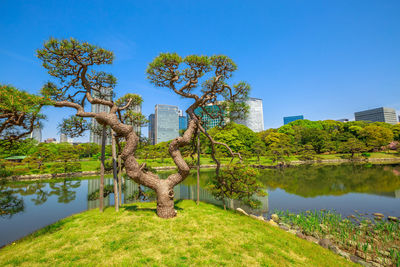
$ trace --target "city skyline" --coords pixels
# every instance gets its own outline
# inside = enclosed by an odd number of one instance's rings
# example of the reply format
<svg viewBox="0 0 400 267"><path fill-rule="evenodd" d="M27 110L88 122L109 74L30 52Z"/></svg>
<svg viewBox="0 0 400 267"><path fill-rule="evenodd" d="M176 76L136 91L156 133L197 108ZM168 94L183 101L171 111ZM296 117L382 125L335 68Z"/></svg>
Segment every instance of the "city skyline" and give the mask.
<svg viewBox="0 0 400 267"><path fill-rule="evenodd" d="M400 110L400 77L398 73L400 66L400 30L399 1L364 1L353 4L343 1L324 3L317 1L283 3L262 1L256 1L251 5L245 2L209 1L181 3L177 9L174 3L161 0L157 6L146 2L112 3L97 1L95 6L89 3L79 3L80 9L74 8L74 1L53 3L49 1L31 2L5 1L0 2L0 8L7 11L0 18L0 33L7 42L0 43L0 83L9 84L32 93L37 93L49 77L34 53L51 37L60 38L74 38L100 46L115 53L115 62L105 69L117 77L115 92L117 98L127 93L137 93L143 96L143 115L150 115L156 103L161 103L178 106L184 110L191 104L190 100L180 98L166 89L153 87L146 78L145 70L154 57L163 52L176 52L181 55L200 54L209 55L224 54L232 58L238 67L230 82L234 83L244 80L252 86L251 96L264 99L264 128L276 128L282 125L282 116L302 113L310 120L352 118L355 111L385 106ZM75 112L67 108L44 107L43 112L49 119L44 122L43 139L58 136L57 124ZM171 33L170 27L162 21L182 26L179 31ZM76 140L89 140L87 136ZM80 27L83 21L87 27Z"/></svg>

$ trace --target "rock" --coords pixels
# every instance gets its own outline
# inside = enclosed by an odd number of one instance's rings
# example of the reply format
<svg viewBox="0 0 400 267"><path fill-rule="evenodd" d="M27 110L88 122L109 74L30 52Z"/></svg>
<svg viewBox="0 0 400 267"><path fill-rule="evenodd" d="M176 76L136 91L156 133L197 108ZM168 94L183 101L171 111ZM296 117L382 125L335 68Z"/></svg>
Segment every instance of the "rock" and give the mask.
<svg viewBox="0 0 400 267"><path fill-rule="evenodd" d="M249 216L254 219L255 219L259 220L264 221L264 218L261 216L255 216L257 215L250 214Z"/></svg>
<svg viewBox="0 0 400 267"><path fill-rule="evenodd" d="M350 254L346 252L339 249L338 250L336 253L341 256L347 259L350 259Z"/></svg>
<svg viewBox="0 0 400 267"><path fill-rule="evenodd" d="M331 241L329 240L330 239L324 238L320 240L319 240L318 244L323 247L326 248L328 248L333 245Z"/></svg>
<svg viewBox="0 0 400 267"><path fill-rule="evenodd" d="M362 259L359 257L354 255L350 255L350 260L356 263L358 263L362 265L367 267L371 266L370 264L366 262Z"/></svg>
<svg viewBox="0 0 400 267"><path fill-rule="evenodd" d="M361 258L367 260L365 261L369 261L371 260L371 256L370 255L363 252L359 250L356 250L355 255Z"/></svg>
<svg viewBox="0 0 400 267"><path fill-rule="evenodd" d="M282 223L279 223L279 227L284 230L287 231L291 228L286 224Z"/></svg>
<svg viewBox="0 0 400 267"><path fill-rule="evenodd" d="M389 216L386 218L390 221L397 222L398 220L398 218L393 216Z"/></svg>
<svg viewBox="0 0 400 267"><path fill-rule="evenodd" d="M266 222L270 223L269 224L275 227L278 227L278 224L274 221L272 219Z"/></svg>
<svg viewBox="0 0 400 267"><path fill-rule="evenodd" d="M329 248L331 251L337 254L339 254L338 251L339 253L339 248L338 247L334 245L330 245Z"/></svg>
<svg viewBox="0 0 400 267"><path fill-rule="evenodd" d="M385 266L376 262L370 262L371 265L375 267L383 267Z"/></svg>
<svg viewBox="0 0 400 267"><path fill-rule="evenodd" d="M385 216L381 213L373 213L373 216L378 217L383 217Z"/></svg>
<svg viewBox="0 0 400 267"><path fill-rule="evenodd" d="M247 216L249 215L242 209L240 208L237 208L236 211L237 211Z"/></svg>
<svg viewBox="0 0 400 267"><path fill-rule="evenodd" d="M318 245L318 240L312 236L306 236L305 239L310 242L317 243Z"/></svg>
<svg viewBox="0 0 400 267"><path fill-rule="evenodd" d="M296 234L296 236L300 237L298 238L306 239L306 237L301 231L297 231Z"/></svg>
<svg viewBox="0 0 400 267"><path fill-rule="evenodd" d="M334 240L334 236L332 235L326 235L325 238L332 240Z"/></svg>
<svg viewBox="0 0 400 267"><path fill-rule="evenodd" d="M272 214L271 217L272 220L277 223L279 222L279 216L276 214Z"/></svg>

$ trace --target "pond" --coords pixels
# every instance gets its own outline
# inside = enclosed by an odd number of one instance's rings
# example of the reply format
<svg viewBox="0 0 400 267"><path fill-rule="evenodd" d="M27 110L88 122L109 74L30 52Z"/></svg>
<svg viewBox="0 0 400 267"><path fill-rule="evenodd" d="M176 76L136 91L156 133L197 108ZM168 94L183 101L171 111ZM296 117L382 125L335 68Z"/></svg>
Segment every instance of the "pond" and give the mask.
<svg viewBox="0 0 400 267"><path fill-rule="evenodd" d="M240 207L254 214L266 216L275 210L289 210L295 212L316 209L333 209L345 216L354 214L355 210L361 213L368 214L379 212L385 215L400 216L400 165L339 165L335 166L302 166L283 169L262 170L260 179L268 196L258 197L261 202L260 208L256 210L251 210L236 201L227 201L227 207L232 208ZM47 225L73 214L89 209L98 208L99 200L88 200L88 196L99 189L99 178L77 178L47 182L16 182L0 185L0 247L5 245ZM194 171L183 183L175 187L175 199L196 199L196 175ZM221 205L205 188L214 171L205 169L201 171L200 196L201 201ZM123 203L133 202L132 197L138 190L138 185L129 180L125 180ZM105 205L113 205L113 193L105 198ZM112 179L108 177L105 184L112 184ZM169 174L164 172L159 174L165 177Z"/></svg>

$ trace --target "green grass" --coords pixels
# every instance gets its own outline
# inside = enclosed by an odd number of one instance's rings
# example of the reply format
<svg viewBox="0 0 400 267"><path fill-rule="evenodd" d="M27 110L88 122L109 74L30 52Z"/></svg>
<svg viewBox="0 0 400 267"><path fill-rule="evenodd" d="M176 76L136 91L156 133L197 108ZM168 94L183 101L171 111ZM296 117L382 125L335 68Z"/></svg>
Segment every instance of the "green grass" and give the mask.
<svg viewBox="0 0 400 267"><path fill-rule="evenodd" d="M325 249L265 223L237 213L233 211L226 211L214 205L202 203L197 207L193 201L188 200L177 203L178 217L169 220L158 218L155 213L155 203L140 203L123 206L119 213L108 207L102 215L97 209L78 214L60 221L0 250L0 266L42 266L73 265L86 266L99 265L108 266L113 265L122 266L270 266L355 266L350 262Z"/></svg>

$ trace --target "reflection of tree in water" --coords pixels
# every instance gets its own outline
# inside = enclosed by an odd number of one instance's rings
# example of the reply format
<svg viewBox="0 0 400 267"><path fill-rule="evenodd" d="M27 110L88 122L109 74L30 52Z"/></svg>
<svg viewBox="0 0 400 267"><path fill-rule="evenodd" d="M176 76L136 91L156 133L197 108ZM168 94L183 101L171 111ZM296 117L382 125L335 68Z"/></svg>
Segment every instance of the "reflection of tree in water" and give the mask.
<svg viewBox="0 0 400 267"><path fill-rule="evenodd" d="M40 205L46 202L49 196L55 195L58 196L58 203L68 203L72 201L76 198L76 192L70 189L78 188L82 181L74 181L65 179L60 183L48 183L51 190L46 189L46 183L41 182L27 183L18 183L10 184L9 187L13 189L14 192L19 194L23 196L28 196L32 195L35 196L31 199L35 205Z"/></svg>
<svg viewBox="0 0 400 267"><path fill-rule="evenodd" d="M81 183L80 181L64 180L63 183L53 183L49 184L51 189L53 189L50 193L49 195L57 195L58 197L58 202L61 203L68 203L76 199L76 191L70 189L76 188L80 187Z"/></svg>
<svg viewBox="0 0 400 267"><path fill-rule="evenodd" d="M6 217L10 218L15 214L23 211L24 209L24 203L22 198L18 198L13 190L6 187L6 181L2 180L0 180L0 217Z"/></svg>
<svg viewBox="0 0 400 267"><path fill-rule="evenodd" d="M396 190L400 188L400 177L395 174L400 170L400 166L388 166L374 165L370 166L360 165L342 165L338 166L301 166L288 168L280 170L264 170L260 179L267 187L274 189L279 187L287 192L306 197L313 197L325 195L341 195L349 193L366 193L382 195L393 195Z"/></svg>

